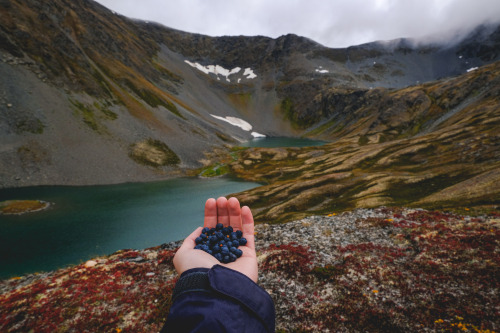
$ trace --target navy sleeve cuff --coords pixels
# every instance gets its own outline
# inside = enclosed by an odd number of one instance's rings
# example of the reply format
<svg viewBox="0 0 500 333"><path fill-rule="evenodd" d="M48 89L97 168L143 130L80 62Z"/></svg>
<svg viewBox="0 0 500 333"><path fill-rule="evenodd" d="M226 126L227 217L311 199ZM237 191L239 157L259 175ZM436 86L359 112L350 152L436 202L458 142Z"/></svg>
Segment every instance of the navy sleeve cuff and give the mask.
<svg viewBox="0 0 500 333"><path fill-rule="evenodd" d="M211 269L203 268L197 268L186 271L182 274L173 291L172 300L174 301L180 296L184 294L191 294L192 292L211 293L227 298L251 311L265 326L269 332L274 332L275 314L274 304L269 294L245 275L239 272L220 265L214 265Z"/></svg>
<svg viewBox="0 0 500 333"><path fill-rule="evenodd" d="M274 323L275 319L275 310L273 301L269 294L244 274L220 265L215 265L208 273L209 282L211 287L218 292L227 296L244 305L253 312L266 324L268 331L274 332L275 327L270 327L268 323Z"/></svg>

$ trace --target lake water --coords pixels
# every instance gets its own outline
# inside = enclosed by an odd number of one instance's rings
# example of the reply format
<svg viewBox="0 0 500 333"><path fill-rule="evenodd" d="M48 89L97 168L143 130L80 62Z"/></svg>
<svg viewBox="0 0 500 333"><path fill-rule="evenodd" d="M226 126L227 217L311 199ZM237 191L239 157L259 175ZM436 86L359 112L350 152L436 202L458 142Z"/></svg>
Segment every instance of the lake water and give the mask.
<svg viewBox="0 0 500 333"><path fill-rule="evenodd" d="M110 254L121 249L141 249L183 239L198 226L202 225L204 205L206 198L224 196L259 186L257 183L244 182L228 178L200 179L196 178L181 178L161 182L79 187L49 186L0 190L0 201L18 199L23 200L36 199L55 203L52 207L45 211L18 216L0 216L0 279L40 271L46 271L85 261L96 256ZM327 142L298 138L267 137L257 138L241 145L247 147L296 147L319 146Z"/></svg>
<svg viewBox="0 0 500 333"><path fill-rule="evenodd" d="M245 147L263 147L267 148L286 147L302 147L317 146L321 146L327 143L326 141L315 140L302 138L275 137L265 137L263 138L256 138L252 140L240 144L240 146Z"/></svg>
<svg viewBox="0 0 500 333"><path fill-rule="evenodd" d="M110 254L121 249L141 249L159 245L163 243L182 239L203 223L204 204L207 198L224 196L259 186L257 183L243 182L227 178L201 179L181 178L161 182L79 187L50 186L0 190L0 201L18 199L37 199L55 203L52 207L45 211L17 216L0 216L0 279L38 271L46 271L82 262L99 255Z"/></svg>

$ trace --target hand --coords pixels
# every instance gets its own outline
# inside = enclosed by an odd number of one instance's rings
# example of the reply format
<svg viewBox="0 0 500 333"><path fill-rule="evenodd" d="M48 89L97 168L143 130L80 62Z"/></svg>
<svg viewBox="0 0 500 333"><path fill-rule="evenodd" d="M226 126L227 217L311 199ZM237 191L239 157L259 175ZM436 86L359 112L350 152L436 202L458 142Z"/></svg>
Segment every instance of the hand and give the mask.
<svg viewBox="0 0 500 333"><path fill-rule="evenodd" d="M258 271L254 237L254 222L252 214L250 210L247 206L240 208L240 203L235 197L228 200L222 196L216 200L212 198L207 200L205 207L204 227L215 228L217 223L222 223L225 227L232 226L235 231L240 229L243 233L243 237L247 239L247 245L238 247L243 251L243 255L234 262L226 264L221 263L213 256L201 250L194 249L196 244L195 240L201 233L202 227L198 228L186 238L174 257L173 262L178 273L181 274L185 271L194 268L210 268L215 265L218 264L237 271L245 275L257 283Z"/></svg>

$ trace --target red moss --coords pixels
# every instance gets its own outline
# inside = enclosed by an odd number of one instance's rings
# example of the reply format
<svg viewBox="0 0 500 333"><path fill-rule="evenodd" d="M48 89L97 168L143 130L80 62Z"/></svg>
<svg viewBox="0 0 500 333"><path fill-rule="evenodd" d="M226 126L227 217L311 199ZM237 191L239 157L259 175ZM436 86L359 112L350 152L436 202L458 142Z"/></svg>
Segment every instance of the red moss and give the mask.
<svg viewBox="0 0 500 333"><path fill-rule="evenodd" d="M312 261L314 257L314 253L307 247L301 246L295 243L289 243L291 244L278 245L272 244L266 249L262 251L265 255L265 258L259 267L263 271L278 271L282 274L288 277L293 277L299 275L303 276L311 271L312 267Z"/></svg>
<svg viewBox="0 0 500 333"><path fill-rule="evenodd" d="M173 255L166 250L159 256L163 262L161 270L157 261L138 263L119 261L125 258L131 258L141 255L136 250L124 253L120 253L103 264L88 269L81 265L75 268L59 271L47 279L37 281L0 296L0 304L2 311L0 318L0 332L20 331L53 332L61 330L67 332L111 332L118 328L128 332L158 331L166 318L170 305L170 297L177 278L165 274L165 268L172 269L168 259Z"/></svg>

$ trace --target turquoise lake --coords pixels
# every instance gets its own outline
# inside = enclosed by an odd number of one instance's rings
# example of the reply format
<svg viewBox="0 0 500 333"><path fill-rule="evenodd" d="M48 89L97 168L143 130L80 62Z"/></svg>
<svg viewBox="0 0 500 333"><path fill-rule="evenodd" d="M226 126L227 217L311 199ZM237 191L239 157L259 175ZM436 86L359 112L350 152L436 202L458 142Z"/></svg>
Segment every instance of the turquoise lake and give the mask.
<svg viewBox="0 0 500 333"><path fill-rule="evenodd" d="M183 239L197 227L203 224L204 204L207 198L223 196L260 186L256 183L244 182L228 178L203 179L197 178L181 178L161 182L79 187L47 186L0 190L0 201L18 199L38 199L53 203L52 207L45 211L15 216L0 215L0 279L28 273L51 270L82 262L99 255L110 254L121 249L141 249L156 246L163 243Z"/></svg>
<svg viewBox="0 0 500 333"><path fill-rule="evenodd" d="M160 182L78 187L68 186L47 186L10 189L0 189L0 201L17 199L22 200L36 199L54 203L48 210L19 216L0 216L0 279L35 272L51 270L80 263L100 255L106 255L122 249L141 249L160 245L164 243L183 239L197 227L202 225L203 221L204 204L207 198L225 196L259 186L259 184L224 177L211 179L191 178L180 178ZM254 139L240 145L247 147L296 147L321 146L327 142L300 138L267 137Z"/></svg>

